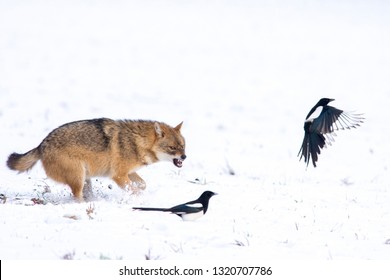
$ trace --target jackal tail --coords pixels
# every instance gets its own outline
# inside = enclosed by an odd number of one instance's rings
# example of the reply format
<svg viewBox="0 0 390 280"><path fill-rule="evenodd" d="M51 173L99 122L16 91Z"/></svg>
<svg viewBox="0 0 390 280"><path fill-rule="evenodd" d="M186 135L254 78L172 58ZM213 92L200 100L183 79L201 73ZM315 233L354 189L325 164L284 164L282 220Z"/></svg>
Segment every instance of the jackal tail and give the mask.
<svg viewBox="0 0 390 280"><path fill-rule="evenodd" d="M9 156L7 161L7 165L11 170L15 170L20 172L24 172L30 170L36 163L40 158L40 154L38 148L35 148L28 152L23 154L13 153Z"/></svg>

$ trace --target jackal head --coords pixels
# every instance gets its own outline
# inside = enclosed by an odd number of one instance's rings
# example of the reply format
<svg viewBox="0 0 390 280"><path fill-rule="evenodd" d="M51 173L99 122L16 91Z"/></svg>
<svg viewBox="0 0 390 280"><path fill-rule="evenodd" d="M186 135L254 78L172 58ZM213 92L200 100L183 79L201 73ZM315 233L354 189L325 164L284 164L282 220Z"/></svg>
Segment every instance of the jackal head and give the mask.
<svg viewBox="0 0 390 280"><path fill-rule="evenodd" d="M162 123L155 122L154 126L157 138L155 146L155 151L157 158L161 161L172 161L176 167L182 167L184 161L186 157L185 152L185 140L180 131L182 126L183 122L182 122L174 128Z"/></svg>

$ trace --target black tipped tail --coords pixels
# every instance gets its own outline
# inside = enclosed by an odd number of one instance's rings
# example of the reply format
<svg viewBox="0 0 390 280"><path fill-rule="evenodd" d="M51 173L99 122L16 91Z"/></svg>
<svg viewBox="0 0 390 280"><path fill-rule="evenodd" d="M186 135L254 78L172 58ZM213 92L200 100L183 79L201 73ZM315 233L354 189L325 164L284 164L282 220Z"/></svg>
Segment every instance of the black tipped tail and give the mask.
<svg viewBox="0 0 390 280"><path fill-rule="evenodd" d="M322 134L316 133L305 132L305 134L303 142L300 150L298 154L298 157L300 154L300 161L304 156L304 161L307 165L308 166L310 161L310 157L312 160L313 166L316 167L316 163L318 160L318 154L319 156L321 150L325 145L325 138Z"/></svg>
<svg viewBox="0 0 390 280"><path fill-rule="evenodd" d="M32 168L35 164L40 158L40 154L38 149L36 148L24 154L13 153L9 156L6 164L11 170L15 170L21 172L27 171Z"/></svg>

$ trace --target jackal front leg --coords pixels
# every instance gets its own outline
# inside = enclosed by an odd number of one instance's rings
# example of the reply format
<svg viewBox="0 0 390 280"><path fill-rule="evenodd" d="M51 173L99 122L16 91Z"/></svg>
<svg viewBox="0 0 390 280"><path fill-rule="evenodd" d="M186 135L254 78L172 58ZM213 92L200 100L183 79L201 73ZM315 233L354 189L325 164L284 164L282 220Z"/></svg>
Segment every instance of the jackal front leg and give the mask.
<svg viewBox="0 0 390 280"><path fill-rule="evenodd" d="M126 174L113 176L112 178L117 184L119 186L124 189L128 189L131 190L133 194L138 194L140 190L145 189L146 185L144 180L139 176L135 173L130 173L132 174Z"/></svg>
<svg viewBox="0 0 390 280"><path fill-rule="evenodd" d="M131 182L131 185L141 190L144 190L146 188L146 184L144 180L135 172L128 174L128 176Z"/></svg>

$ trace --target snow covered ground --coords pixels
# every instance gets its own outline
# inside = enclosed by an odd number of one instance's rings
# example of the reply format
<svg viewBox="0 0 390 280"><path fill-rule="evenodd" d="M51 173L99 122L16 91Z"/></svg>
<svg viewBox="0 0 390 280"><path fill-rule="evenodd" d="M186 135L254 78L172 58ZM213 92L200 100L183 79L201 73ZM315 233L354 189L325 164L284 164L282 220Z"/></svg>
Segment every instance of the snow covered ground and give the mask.
<svg viewBox="0 0 390 280"><path fill-rule="evenodd" d="M0 113L1 135L0 158L3 163L0 171L0 259L158 259L162 260L247 259L390 259L390 128L387 108L390 104L390 3L385 1L320 1L213 1L88 1L38 1L0 0ZM174 125L184 120L183 133L187 142L187 157L181 170L167 162L153 165L139 171L149 186L138 196L132 196L118 188L111 180L103 178L94 179L94 199L84 203L73 203L68 187L49 180L39 164L28 174L17 174L7 169L5 162L11 152L25 152L34 147L53 129L66 122L98 117L159 120ZM310 108L322 97L336 98L332 105L365 114L366 121L359 129L339 132L335 143L321 153L317 168L307 167L296 158L303 136L303 121ZM220 193L211 199L208 214L195 222L184 222L176 216L165 213L133 212L132 206L171 206L197 198L205 189Z"/></svg>

